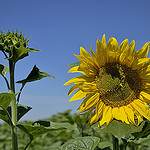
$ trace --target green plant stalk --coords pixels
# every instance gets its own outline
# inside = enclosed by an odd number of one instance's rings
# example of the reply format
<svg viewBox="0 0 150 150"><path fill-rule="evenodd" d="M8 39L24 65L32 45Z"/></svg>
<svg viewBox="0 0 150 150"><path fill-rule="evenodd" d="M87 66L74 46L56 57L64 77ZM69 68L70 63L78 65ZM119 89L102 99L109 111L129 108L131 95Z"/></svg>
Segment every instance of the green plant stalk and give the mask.
<svg viewBox="0 0 150 150"><path fill-rule="evenodd" d="M118 138L117 138L112 134L113 147L113 150L119 150L119 142Z"/></svg>
<svg viewBox="0 0 150 150"><path fill-rule="evenodd" d="M18 150L18 142L17 129L16 124L17 126L17 105L15 97L12 101L11 106L12 121L13 125L11 127L12 133L11 131L12 137L12 150ZM10 77L10 91L11 93L15 93L15 88L14 73L15 65L12 60L9 60Z"/></svg>

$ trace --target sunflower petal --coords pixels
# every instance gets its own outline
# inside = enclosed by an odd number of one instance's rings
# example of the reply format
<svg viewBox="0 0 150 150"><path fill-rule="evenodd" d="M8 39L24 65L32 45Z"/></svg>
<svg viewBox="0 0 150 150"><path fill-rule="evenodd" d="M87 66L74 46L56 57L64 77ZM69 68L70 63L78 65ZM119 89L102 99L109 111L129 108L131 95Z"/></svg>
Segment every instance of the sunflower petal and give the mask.
<svg viewBox="0 0 150 150"><path fill-rule="evenodd" d="M82 99L85 97L86 97L87 93L83 92L80 90L78 90L72 97L69 101L69 102L77 100Z"/></svg>
<svg viewBox="0 0 150 150"><path fill-rule="evenodd" d="M111 37L108 42L107 45L108 50L109 48L109 52L110 50L116 52L117 52L119 44L118 46L118 44L117 40L113 37Z"/></svg>
<svg viewBox="0 0 150 150"><path fill-rule="evenodd" d="M127 107L124 107L125 112L127 115L128 119L132 124L136 125L134 118L134 113L133 109L129 108L131 107L125 106Z"/></svg>
<svg viewBox="0 0 150 150"><path fill-rule="evenodd" d="M112 113L112 108L109 106L105 106L103 110L103 112L101 120L99 122L99 126L102 126L106 121L107 125L111 122L113 118Z"/></svg>
<svg viewBox="0 0 150 150"><path fill-rule="evenodd" d="M79 66L74 66L76 67L72 67L68 72L69 73L73 73L78 72L84 74L86 74L82 71L79 71Z"/></svg>
<svg viewBox="0 0 150 150"><path fill-rule="evenodd" d="M93 94L89 94L83 101L77 110L80 114L81 113L91 108L97 104L99 100L99 93L95 93Z"/></svg>
<svg viewBox="0 0 150 150"><path fill-rule="evenodd" d="M147 104L138 99L134 100L130 105L132 105L132 107L136 110L143 116L147 119L150 120L150 117L149 108Z"/></svg>
<svg viewBox="0 0 150 150"><path fill-rule="evenodd" d="M149 44L150 42L149 42L145 43L145 44L141 49L136 51L135 53L138 58L147 58L148 56L149 48Z"/></svg>
<svg viewBox="0 0 150 150"><path fill-rule="evenodd" d="M69 91L68 94L68 96L70 96L74 90L75 90L80 87L79 86L77 83L76 85L72 86Z"/></svg>
<svg viewBox="0 0 150 150"><path fill-rule="evenodd" d="M74 84L72 83L77 84L85 82L90 82L94 81L94 78L90 77L87 77L83 75L81 76L75 77L68 81L63 85L67 86L66 85Z"/></svg>

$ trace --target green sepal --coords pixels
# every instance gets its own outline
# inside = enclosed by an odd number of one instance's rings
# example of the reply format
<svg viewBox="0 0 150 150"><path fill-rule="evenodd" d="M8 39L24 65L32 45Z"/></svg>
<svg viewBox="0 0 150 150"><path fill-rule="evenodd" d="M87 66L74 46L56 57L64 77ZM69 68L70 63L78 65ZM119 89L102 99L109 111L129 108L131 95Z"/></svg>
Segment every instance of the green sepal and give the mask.
<svg viewBox="0 0 150 150"><path fill-rule="evenodd" d="M141 131L143 127L144 123L143 121L141 124L142 125L136 126L132 124L127 124L117 120L113 120L108 126L106 124L102 125L99 129L98 127L98 123L95 124L91 126L96 132L101 133L101 132L104 133L111 133L116 137L119 139L120 139L124 136L132 133Z"/></svg>
<svg viewBox="0 0 150 150"><path fill-rule="evenodd" d="M44 72L42 72L35 66L37 65L35 65L30 73L27 77L28 78L15 82L18 83L22 83L24 86L27 82L31 82L39 80L45 77L51 77L55 78L55 77L48 74Z"/></svg>
<svg viewBox="0 0 150 150"><path fill-rule="evenodd" d="M79 137L74 139L67 142L59 148L57 149L60 150L81 150L79 149L84 150L94 150L100 141L100 138L91 136L86 136L88 137Z"/></svg>
<svg viewBox="0 0 150 150"><path fill-rule="evenodd" d="M12 56L6 59L11 60L15 63L19 60L24 58L24 57L28 56L28 52L38 52L39 50L34 49L30 48L26 48L22 46L18 48L13 48L12 52Z"/></svg>
<svg viewBox="0 0 150 150"><path fill-rule="evenodd" d="M72 64L66 65L71 68L77 66L81 65L80 64L80 62L77 62Z"/></svg>

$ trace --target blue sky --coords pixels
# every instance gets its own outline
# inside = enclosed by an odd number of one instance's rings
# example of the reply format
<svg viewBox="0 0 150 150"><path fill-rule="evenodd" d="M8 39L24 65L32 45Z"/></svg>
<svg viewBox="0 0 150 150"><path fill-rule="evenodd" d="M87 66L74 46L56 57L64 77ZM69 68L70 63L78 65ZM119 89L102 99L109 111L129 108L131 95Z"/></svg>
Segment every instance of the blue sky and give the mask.
<svg viewBox="0 0 150 150"><path fill-rule="evenodd" d="M1 2L0 17L0 27L3 31L7 32L8 29L15 29L23 31L30 39L29 46L43 51L36 53L30 53L30 55L24 59L18 62L15 70L16 76L16 81L19 80L24 79L32 69L35 64L42 71L44 71L56 77L56 79L50 78L45 78L40 81L27 84L21 97L20 103L26 105L31 106L33 109L22 119L36 120L49 117L53 114L69 109L73 109L73 114L81 102L82 101L77 101L68 103L69 98L67 95L70 86L64 88L63 84L76 75L66 73L70 69L65 65L76 62L77 60L73 53L78 54L81 46L89 51L89 43L95 51L96 45L96 41L99 36L100 40L105 32L107 40L112 36L116 38L120 44L124 39L128 38L130 42L135 39L136 45L136 50L141 48L143 44L150 40L150 0L128 0L124 1L118 0L55 0L6 0ZM0 88L0 92L6 92L5 84L2 78L0 78L1 85ZM0 63L7 64L0 53ZM17 84L17 90L19 87Z"/></svg>

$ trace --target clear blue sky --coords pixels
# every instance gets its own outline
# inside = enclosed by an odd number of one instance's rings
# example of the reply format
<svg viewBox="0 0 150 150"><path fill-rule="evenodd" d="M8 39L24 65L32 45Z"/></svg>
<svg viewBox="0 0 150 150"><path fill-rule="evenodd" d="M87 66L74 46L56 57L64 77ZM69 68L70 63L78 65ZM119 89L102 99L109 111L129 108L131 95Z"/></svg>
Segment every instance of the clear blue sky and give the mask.
<svg viewBox="0 0 150 150"><path fill-rule="evenodd" d="M17 63L16 74L16 81L19 80L24 79L32 69L35 64L39 67L41 71L44 71L56 77L56 79L50 78L45 78L40 81L27 84L23 92L20 103L26 105L31 106L33 109L23 118L35 120L43 118L47 118L51 115L69 109L73 109L73 114L81 101L77 101L68 103L69 97L66 95L70 87L64 87L63 84L75 75L66 73L70 69L65 65L76 62L77 60L73 53L79 54L80 45L89 51L90 42L94 50L96 47L96 41L99 36L100 40L102 36L105 32L107 40L112 36L116 38L120 44L125 38L128 38L130 42L134 39L136 43L136 49L140 49L144 43L150 40L150 0L128 0L124 1L118 0L48 0L6 0L1 2L0 15L0 28L5 32L9 29L15 29L23 31L29 38L32 37L29 43L29 46L43 51L36 53L30 53L30 55ZM7 92L2 78L0 78L1 85L0 88L0 92ZM0 62L5 64L2 53L0 53Z"/></svg>

